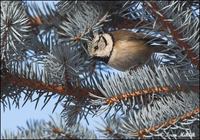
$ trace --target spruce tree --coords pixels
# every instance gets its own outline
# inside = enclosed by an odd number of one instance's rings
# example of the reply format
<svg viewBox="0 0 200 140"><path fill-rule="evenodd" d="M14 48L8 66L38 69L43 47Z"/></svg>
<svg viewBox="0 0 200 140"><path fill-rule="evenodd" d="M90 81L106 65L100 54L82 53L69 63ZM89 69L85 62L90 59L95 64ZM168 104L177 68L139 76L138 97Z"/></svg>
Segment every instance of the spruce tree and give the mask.
<svg viewBox="0 0 200 140"><path fill-rule="evenodd" d="M63 111L57 119L51 117L51 121L37 120L27 123L28 128L19 128L18 133L11 133L5 132L1 134L1 138L30 138L37 139L41 138L50 139L102 139L100 138L125 139L166 138L168 139L195 138L199 137L199 21L199 1L190 1L59 1L53 9L47 4L43 4L44 13L37 5L28 6L26 2L22 1L1 1L1 109L18 108L25 105L30 101L37 109L44 108L50 100L56 100L55 106L52 106L52 112L55 112L57 106L63 106ZM168 43L162 45L166 49L160 53L153 54L148 63L136 68L131 71L121 72L110 67L101 61L93 61L88 54L88 45L91 41L95 33L106 33L112 31L120 30L121 29L153 36L158 36ZM90 124L89 115L94 117L101 116L103 125L95 131L90 131L79 122L84 119ZM38 108L38 102L44 97L44 105ZM152 39L149 43L153 44L162 43ZM96 134L101 133L102 137Z"/></svg>

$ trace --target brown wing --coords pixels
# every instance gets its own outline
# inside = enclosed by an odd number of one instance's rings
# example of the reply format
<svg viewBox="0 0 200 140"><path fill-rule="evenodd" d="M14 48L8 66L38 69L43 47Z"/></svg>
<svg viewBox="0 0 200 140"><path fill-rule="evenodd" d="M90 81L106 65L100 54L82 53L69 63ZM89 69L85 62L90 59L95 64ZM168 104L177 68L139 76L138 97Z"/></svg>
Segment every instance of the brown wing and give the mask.
<svg viewBox="0 0 200 140"><path fill-rule="evenodd" d="M135 33L131 31L125 30L120 30L112 32L113 37L116 43L119 40L124 41L122 40L127 41L134 41L132 40L138 41L147 45L147 46L151 46L154 47L154 45L152 45L152 42L156 42L162 45L158 46L160 45L155 46L156 48L167 44L167 41L164 40L160 38L151 36L149 35L144 34L140 33ZM162 47L161 50L163 49Z"/></svg>
<svg viewBox="0 0 200 140"><path fill-rule="evenodd" d="M122 40L127 40L125 41L134 40L140 40L147 41L154 38L151 37L150 39L148 35L148 37L146 36L145 38L145 35L141 33L136 33L126 30L119 30L117 31L111 32L115 40L115 41Z"/></svg>

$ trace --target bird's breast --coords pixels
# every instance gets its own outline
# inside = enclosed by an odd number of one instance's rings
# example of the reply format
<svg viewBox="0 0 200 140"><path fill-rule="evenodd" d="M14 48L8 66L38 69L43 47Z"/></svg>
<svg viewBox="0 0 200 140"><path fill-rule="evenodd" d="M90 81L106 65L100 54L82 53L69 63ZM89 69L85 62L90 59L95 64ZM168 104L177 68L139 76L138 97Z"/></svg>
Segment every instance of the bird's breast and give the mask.
<svg viewBox="0 0 200 140"><path fill-rule="evenodd" d="M108 66L109 65L112 67L121 71L125 71L129 69L130 67L137 66L143 64L150 58L151 54L150 50L147 49L145 45L139 42L135 42L129 41L130 42L124 41L118 41L115 45L111 56L108 62Z"/></svg>

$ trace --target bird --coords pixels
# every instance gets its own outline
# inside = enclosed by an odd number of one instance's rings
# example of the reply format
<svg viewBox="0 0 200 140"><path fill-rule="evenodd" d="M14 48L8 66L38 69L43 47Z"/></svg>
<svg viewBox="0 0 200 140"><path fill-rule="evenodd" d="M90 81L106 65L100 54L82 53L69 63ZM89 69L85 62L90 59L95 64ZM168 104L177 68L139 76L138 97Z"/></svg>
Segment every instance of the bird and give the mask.
<svg viewBox="0 0 200 140"><path fill-rule="evenodd" d="M93 38L90 42L88 46L88 51L89 55L92 59L105 62L105 63L113 68L118 70L121 71L126 71L131 69L134 68L134 69L146 63L150 58L152 54L153 53L163 51L164 47L160 45L154 45L152 44L152 40L161 42L165 42L162 44L166 44L166 41L160 38L148 35L141 33L136 33L128 30L124 30L120 29L122 30L112 31L113 32L95 34Z"/></svg>

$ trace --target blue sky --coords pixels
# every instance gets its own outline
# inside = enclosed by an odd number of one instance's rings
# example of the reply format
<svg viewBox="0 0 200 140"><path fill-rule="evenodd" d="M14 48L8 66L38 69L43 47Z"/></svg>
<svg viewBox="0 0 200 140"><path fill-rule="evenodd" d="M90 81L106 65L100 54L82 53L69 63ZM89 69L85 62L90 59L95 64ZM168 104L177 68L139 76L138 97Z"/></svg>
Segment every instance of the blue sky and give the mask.
<svg viewBox="0 0 200 140"><path fill-rule="evenodd" d="M52 109L53 111L54 104L56 101L56 99L52 98L42 111L41 108L43 104L43 99L40 99L40 101L37 108L35 110L35 102L32 103L28 102L25 105L25 106L18 109L17 109L13 106L10 111L8 108L4 112L1 104L1 135L4 130L6 130L12 132L16 132L17 130L17 126L21 126L26 128L26 121L29 120L35 120L39 119L50 120L49 115L53 116L55 118L58 113L59 115L63 107L59 106L58 106L54 113L52 115ZM39 7L43 8L42 7L42 1L38 1L34 2L32 1L28 1L28 4L37 3ZM94 120L96 124L96 118L92 119L90 116L90 122L91 122L89 126L90 129L94 129L92 121ZM52 5L56 2L54 1L50 1L49 4ZM84 120L82 125L87 126L86 122ZM20 106L23 104L23 101L19 102L21 103Z"/></svg>
<svg viewBox="0 0 200 140"><path fill-rule="evenodd" d="M6 130L12 132L16 132L17 130L17 126L24 127L26 128L26 121L29 120L38 120L43 119L47 121L51 119L50 118L49 115L54 116L52 117L56 119L57 115L59 115L62 110L63 109L61 105L58 105L54 113L52 115L52 111L55 105L54 105L57 100L55 98L51 98L51 99L47 105L41 110L41 108L44 104L43 103L44 98L42 97L39 102L37 107L35 110L35 102L31 103L28 101L25 105L24 107L19 107L21 108L17 109L13 106L10 111L8 108L4 112L2 108L3 108L1 105L1 134ZM82 125L87 127L92 130L96 129L95 128L95 126L98 126L98 124L100 121L99 117L96 117L92 118L92 117L88 115L89 125L87 124L85 120L82 121ZM23 102L21 99L20 106L22 106Z"/></svg>
<svg viewBox="0 0 200 140"><path fill-rule="evenodd" d="M33 102L34 103L27 102L24 107L17 109L13 106L10 111L8 108L4 112L1 105L1 132L5 130L14 131L18 130L17 129L17 126L21 126L25 127L26 125L26 120L33 119L42 119L49 120L49 115L51 115L55 116L56 114L60 113L61 109L62 109L61 106L58 106L58 107L54 113L52 114L52 110L54 106L55 100L53 99L52 98L43 110L41 110L41 108L43 104L43 99L41 99L35 111L35 103ZM21 106L23 103L23 101L21 101Z"/></svg>
<svg viewBox="0 0 200 140"><path fill-rule="evenodd" d="M31 119L49 119L49 115L52 115L52 109L54 105L54 102L52 101L51 100L47 106L42 110L41 111L39 107L43 105L42 101L41 103L40 101L38 107L35 111L35 105L36 104L27 102L25 106L19 109L15 109L13 106L10 111L8 108L4 112L1 104L1 134L4 130L15 131L17 130L17 126L26 126L26 120ZM38 6L42 7L42 1L32 2L34 1L28 1L28 5L29 4L35 3L39 5ZM61 111L61 107L58 107L54 114L58 113ZM52 1L50 3L52 6L54 2ZM21 104L23 103L22 101Z"/></svg>

